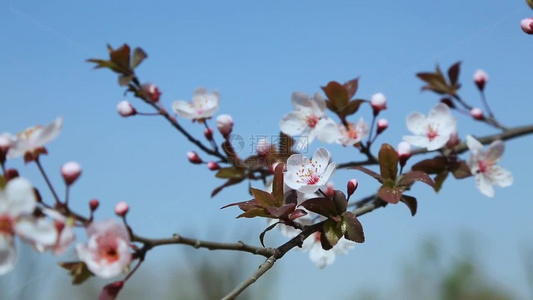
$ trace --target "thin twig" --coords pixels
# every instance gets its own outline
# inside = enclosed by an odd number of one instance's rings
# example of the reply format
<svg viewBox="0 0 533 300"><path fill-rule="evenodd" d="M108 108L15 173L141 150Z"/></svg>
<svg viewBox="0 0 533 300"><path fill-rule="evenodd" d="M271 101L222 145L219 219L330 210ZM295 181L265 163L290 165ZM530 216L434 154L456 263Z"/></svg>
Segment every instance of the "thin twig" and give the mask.
<svg viewBox="0 0 533 300"><path fill-rule="evenodd" d="M56 202L57 203L61 203L60 199L57 194L50 181L39 160L39 158L38 158L34 160L39 170L51 192Z"/></svg>
<svg viewBox="0 0 533 300"><path fill-rule="evenodd" d="M244 281L232 291L221 299L225 300L229 300L234 299L240 294L248 287L254 283L273 266L276 261L277 260L275 256L271 256L253 273L249 278Z"/></svg>

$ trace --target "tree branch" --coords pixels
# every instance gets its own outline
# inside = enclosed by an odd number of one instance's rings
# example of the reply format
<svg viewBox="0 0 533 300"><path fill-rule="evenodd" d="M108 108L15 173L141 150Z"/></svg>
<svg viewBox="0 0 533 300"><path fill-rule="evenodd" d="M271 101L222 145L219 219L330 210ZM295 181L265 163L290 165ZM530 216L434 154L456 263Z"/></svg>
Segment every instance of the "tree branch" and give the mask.
<svg viewBox="0 0 533 300"><path fill-rule="evenodd" d="M271 268L272 268L277 259L276 258L275 256L270 256L252 275L238 286L232 291L223 298L221 299L226 300L234 299L240 294L248 287L254 283L264 274Z"/></svg>

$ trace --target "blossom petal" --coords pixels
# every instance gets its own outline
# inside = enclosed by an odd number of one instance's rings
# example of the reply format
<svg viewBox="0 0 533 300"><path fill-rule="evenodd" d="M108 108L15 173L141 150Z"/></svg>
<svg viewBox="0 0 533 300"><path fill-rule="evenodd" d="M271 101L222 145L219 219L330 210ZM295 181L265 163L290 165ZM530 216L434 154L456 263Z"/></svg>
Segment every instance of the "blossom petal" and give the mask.
<svg viewBox="0 0 533 300"><path fill-rule="evenodd" d="M430 141L429 142L426 147L428 151L432 151L438 149L442 147L447 143L450 138L449 134L448 136L438 135Z"/></svg>
<svg viewBox="0 0 533 300"><path fill-rule="evenodd" d="M312 158L312 163L314 163L319 164L315 167L317 167L317 172L318 174L322 174L328 165L329 163L330 157L330 153L324 148L320 148L315 151L315 152Z"/></svg>
<svg viewBox="0 0 533 300"><path fill-rule="evenodd" d="M63 118L59 117L51 123L45 126L42 130L38 131L34 137L32 137L33 141L33 146L36 147L41 147L53 140L58 136L61 131L63 123Z"/></svg>
<svg viewBox="0 0 533 300"><path fill-rule="evenodd" d="M356 243L345 238L341 238L338 242L332 249L336 254L343 254L343 255L347 254L350 249L354 248Z"/></svg>
<svg viewBox="0 0 533 300"><path fill-rule="evenodd" d="M295 109L301 111L301 112L307 114L305 115L310 114L314 111L313 106L317 106L311 100L307 94L302 92L294 92L292 95L291 100L293 105Z"/></svg>
<svg viewBox="0 0 533 300"><path fill-rule="evenodd" d="M431 121L435 121L437 123L441 123L442 120L445 120L450 118L451 117L451 113L450 109L447 104L442 103L440 103L431 109L428 115L428 119Z"/></svg>
<svg viewBox="0 0 533 300"><path fill-rule="evenodd" d="M471 152L476 154L482 152L483 145L480 142L470 135L467 135L466 140L467 147L468 147Z"/></svg>
<svg viewBox="0 0 533 300"><path fill-rule="evenodd" d="M7 210L11 216L16 217L22 214L28 214L32 213L36 205L36 200L34 192L33 187L29 181L23 178L15 178L8 183L6 187L5 192L7 198L8 204Z"/></svg>
<svg viewBox="0 0 533 300"><path fill-rule="evenodd" d="M493 162L498 161L501 156L503 155L504 149L504 143L500 140L496 140L491 143L486 152L485 155L488 160Z"/></svg>
<svg viewBox="0 0 533 300"><path fill-rule="evenodd" d="M313 109L313 114L314 114L319 117L323 117L325 115L326 107L326 103L324 98L321 93L317 92L316 92L313 97L312 100L314 104Z"/></svg>
<svg viewBox="0 0 533 300"><path fill-rule="evenodd" d="M282 132L290 136L300 135L308 126L302 113L298 111L294 111L284 116L281 120L279 125Z"/></svg>
<svg viewBox="0 0 533 300"><path fill-rule="evenodd" d="M407 117L406 122L407 127L413 134L418 135L425 135L428 127L428 123L425 116L417 112L413 112L415 113L412 113Z"/></svg>
<svg viewBox="0 0 533 300"><path fill-rule="evenodd" d="M37 251L42 252L46 250L46 248L53 246L56 242L58 238L57 231L53 223L47 219L41 218L37 219L31 218L25 218L20 220L16 224L16 230L17 234L27 242L31 244Z"/></svg>
<svg viewBox="0 0 533 300"><path fill-rule="evenodd" d="M334 251L328 250L330 251L323 250L320 244L321 243L315 243L313 247L310 249L309 253L309 257L312 262L319 268L323 268L334 263L335 259L335 255Z"/></svg>
<svg viewBox="0 0 533 300"><path fill-rule="evenodd" d="M289 172L295 172L301 169L302 165L305 165L309 163L309 159L305 156L302 154L293 154L288 158L286 166L287 170L287 174Z"/></svg>
<svg viewBox="0 0 533 300"><path fill-rule="evenodd" d="M339 130L338 126L333 120L329 119L324 119L324 118L319 120L314 130L316 135L319 140L325 143L334 143L338 141L342 136Z"/></svg>
<svg viewBox="0 0 533 300"><path fill-rule="evenodd" d="M6 274L14 268L17 258L17 254L14 241L12 236L0 234L0 275Z"/></svg>
<svg viewBox="0 0 533 300"><path fill-rule="evenodd" d="M477 174L475 177L476 181L476 185L481 192L485 195L489 197L494 197L494 189L493 189L491 180L486 176L482 174Z"/></svg>
<svg viewBox="0 0 533 300"><path fill-rule="evenodd" d="M319 183L322 184L323 181L325 183L322 185L326 185L330 178L333 174L335 170L336 166L336 164L334 163L330 163L327 167L326 169L321 176Z"/></svg>
<svg viewBox="0 0 533 300"><path fill-rule="evenodd" d="M20 138L15 140L14 141L7 154L6 157L8 159L16 158L24 155L26 151L28 151L31 147L29 140L21 139Z"/></svg>
<svg viewBox="0 0 533 300"><path fill-rule="evenodd" d="M500 187L507 187L511 185L512 185L514 178L512 174L510 172L499 166L496 165L491 167L491 177L494 184L499 186Z"/></svg>
<svg viewBox="0 0 533 300"><path fill-rule="evenodd" d="M427 137L423 136L403 136L403 140L408 143L414 146L421 147L425 147L429 144L429 140Z"/></svg>
<svg viewBox="0 0 533 300"><path fill-rule="evenodd" d="M186 119L192 119L196 118L196 111L191 107L189 103L188 103L184 101L178 100L173 102L171 107L173 111L181 117L182 117Z"/></svg>
<svg viewBox="0 0 533 300"><path fill-rule="evenodd" d="M89 225L87 229L87 233L89 237L104 232L108 232L114 234L112 235L127 241L131 241L127 230L123 224L114 219L108 219L100 222L93 222Z"/></svg>

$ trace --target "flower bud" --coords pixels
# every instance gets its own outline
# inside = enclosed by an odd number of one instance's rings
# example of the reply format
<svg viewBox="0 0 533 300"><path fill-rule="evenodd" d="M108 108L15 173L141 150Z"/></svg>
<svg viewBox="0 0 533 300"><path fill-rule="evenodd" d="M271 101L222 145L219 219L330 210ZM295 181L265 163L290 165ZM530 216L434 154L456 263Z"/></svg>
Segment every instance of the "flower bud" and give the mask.
<svg viewBox="0 0 533 300"><path fill-rule="evenodd" d="M347 194L349 198L356 190L358 186L358 181L356 179L352 179L348 181L347 186Z"/></svg>
<svg viewBox="0 0 533 300"><path fill-rule="evenodd" d="M127 214L129 210L129 206L126 202L122 201L115 206L115 211L116 215L123 217Z"/></svg>
<svg viewBox="0 0 533 300"><path fill-rule="evenodd" d="M265 156L269 154L271 149L271 144L264 138L262 138L258 140L255 149L256 147L256 151L259 156Z"/></svg>
<svg viewBox="0 0 533 300"><path fill-rule="evenodd" d="M375 93L377 94L372 95L370 102L373 109L374 116L375 115L377 115L381 110L385 110L387 108L386 103L386 98L384 94L380 93Z"/></svg>
<svg viewBox="0 0 533 300"><path fill-rule="evenodd" d="M379 134L381 133L388 128L388 121L385 119L381 119L377 121L377 134Z"/></svg>
<svg viewBox="0 0 533 300"><path fill-rule="evenodd" d="M96 210L99 206L99 200L95 199L93 199L89 201L89 205L90 209L92 212Z"/></svg>
<svg viewBox="0 0 533 300"><path fill-rule="evenodd" d="M123 287L124 285L124 281L117 281L104 286L104 287L101 292L98 299L101 300L112 300L116 299L119 293Z"/></svg>
<svg viewBox="0 0 533 300"><path fill-rule="evenodd" d="M121 115L123 117L127 117L135 115L137 113L135 109L128 101L125 100L120 102L119 103L117 106L117 110L120 116Z"/></svg>
<svg viewBox="0 0 533 300"><path fill-rule="evenodd" d="M480 69L476 71L473 78L475 83L480 91L484 91L484 87L488 80L488 74L484 71Z"/></svg>
<svg viewBox="0 0 533 300"><path fill-rule="evenodd" d="M471 109L470 113L473 118L477 120L484 120L484 116L483 111L479 108L474 108L472 109Z"/></svg>
<svg viewBox="0 0 533 300"><path fill-rule="evenodd" d="M220 167L218 163L214 162L208 162L207 165L209 169L213 171L221 169L220 168Z"/></svg>
<svg viewBox="0 0 533 300"><path fill-rule="evenodd" d="M212 141L213 139L213 132L211 128L206 128L204 131L204 135L208 141Z"/></svg>
<svg viewBox="0 0 533 300"><path fill-rule="evenodd" d="M521 27L524 32L528 34L533 34L533 18L526 18L521 21Z"/></svg>
<svg viewBox="0 0 533 300"><path fill-rule="evenodd" d="M332 182L328 182L326 185L326 188L325 195L331 199L334 197L335 193L334 184Z"/></svg>
<svg viewBox="0 0 533 300"><path fill-rule="evenodd" d="M10 168L11 169L7 169L4 175L4 176L7 182L11 180L19 177L19 173L18 170Z"/></svg>
<svg viewBox="0 0 533 300"><path fill-rule="evenodd" d="M402 167L405 166L406 161L411 157L411 146L409 143L405 142L400 142L398 146L398 150L397 151L399 156L399 160L400 164Z"/></svg>
<svg viewBox="0 0 533 300"><path fill-rule="evenodd" d="M203 162L201 158L199 157L197 153L193 151L190 151L186 154L189 161L194 164L199 164Z"/></svg>
<svg viewBox="0 0 533 300"><path fill-rule="evenodd" d="M151 83L145 83L141 85L141 90L146 99L154 103L159 101L161 93L156 85Z"/></svg>
<svg viewBox="0 0 533 300"><path fill-rule="evenodd" d="M225 138L227 138L232 131L234 122L231 116L232 115L224 114L223 115L219 115L217 118L217 127L220 132L224 137Z"/></svg>
<svg viewBox="0 0 533 300"><path fill-rule="evenodd" d="M67 162L61 167L60 171L63 178L67 186L69 186L75 182L79 177L81 174L82 170L80 165L76 162Z"/></svg>

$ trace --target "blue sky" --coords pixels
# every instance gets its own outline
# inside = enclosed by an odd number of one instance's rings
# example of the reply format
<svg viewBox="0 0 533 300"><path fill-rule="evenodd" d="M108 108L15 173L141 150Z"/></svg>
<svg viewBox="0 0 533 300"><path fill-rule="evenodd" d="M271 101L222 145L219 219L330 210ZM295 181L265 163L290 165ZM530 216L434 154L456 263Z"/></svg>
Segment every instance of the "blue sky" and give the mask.
<svg viewBox="0 0 533 300"><path fill-rule="evenodd" d="M206 168L189 164L184 156L188 150L197 150L162 119L151 117L122 119L115 112L116 103L125 99L113 73L105 71L93 71L85 59L107 57L106 44L117 47L124 43L143 47L150 57L137 70L140 80L157 83L163 93L162 101L167 108L176 99L188 100L197 86L217 89L221 95L220 113L233 114L235 122L234 131L245 137L261 134L277 134L279 119L292 109L290 98L292 92L301 91L311 94L331 80L343 82L361 75L358 97L366 98L378 91L387 94L389 108L384 114L391 126L378 141L396 145L407 132L404 119L412 110L426 113L439 99L433 94L420 92L421 83L413 74L433 70L437 62L445 68L459 60L463 61L461 78L463 98L476 106L482 106L471 78L477 68L488 71L490 81L486 89L488 100L500 121L509 127L531 123L533 87L530 74L533 64L529 54L533 39L520 30L520 20L533 14L524 1L411 1L407 3L389 0L375 2L333 1L229 1L163 1L155 3L134 1L99 4L7 0L0 5L0 31L3 41L0 51L0 88L2 92L0 131L17 132L29 126L48 123L59 115L64 117L64 131L49 147L50 155L42 160L57 186L62 187L58 171L62 163L75 159L84 167L84 174L71 193L74 207L83 213L90 198L99 198L102 203L98 218L111 217L114 205L123 199L131 204L130 219L135 230L145 235L162 237L184 232L202 238L213 238L212 230L220 230L227 241L243 239L257 244L256 236L265 225L261 220L235 220L237 209L218 210L225 204L249 199L245 184L224 191L212 200L210 190L222 183ZM368 240L324 270L317 270L302 253L290 253L276 265L279 295L283 298L304 294L309 296L344 295L365 287L392 289L400 284L398 270L419 241L436 235L449 260L461 259L454 239L460 231L472 231L480 240L484 274L522 299L528 297L523 262L523 249L533 246L530 181L532 136L508 142L502 165L516 175L513 187L496 190L496 197L490 200L476 190L473 179L446 182L443 191L437 195L424 186L415 186L412 193L419 198L419 214L413 219L404 206L391 206L360 218ZM177 246L155 251L148 260L151 267L184 266ZM348 179L354 177L360 180L358 195L365 196L375 191L377 184L354 171L337 171L333 180L341 190ZM460 136L489 134L497 131L457 114ZM362 159L361 154L338 145L327 145L336 162ZM48 196L34 165L12 162ZM49 258L42 270L53 273L53 278L67 278ZM200 138L203 128L186 120L179 121ZM268 241L274 246L282 242L282 238L273 233ZM134 99L127 97L142 112L150 109ZM370 118L370 110L363 107L356 117ZM252 272L260 262L257 258L247 271ZM16 273L0 280L15 280ZM323 145L316 141L312 149Z"/></svg>

